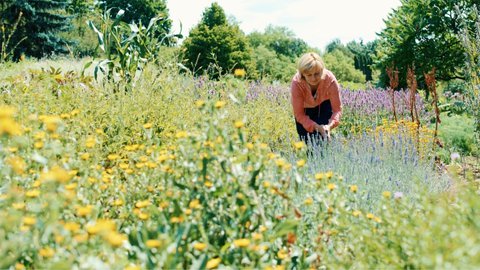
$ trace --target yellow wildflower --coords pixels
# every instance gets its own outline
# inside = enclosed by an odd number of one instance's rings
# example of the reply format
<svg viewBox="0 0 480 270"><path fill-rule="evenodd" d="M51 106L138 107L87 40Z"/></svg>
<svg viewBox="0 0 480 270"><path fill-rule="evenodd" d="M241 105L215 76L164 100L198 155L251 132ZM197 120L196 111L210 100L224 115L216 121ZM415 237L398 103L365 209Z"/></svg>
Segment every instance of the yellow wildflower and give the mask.
<svg viewBox="0 0 480 270"><path fill-rule="evenodd" d="M311 197L307 197L309 198L305 199L304 204L307 205L312 205L313 203L313 199Z"/></svg>
<svg viewBox="0 0 480 270"><path fill-rule="evenodd" d="M244 122L240 120L236 121L234 124L235 128L239 129L243 127L244 127Z"/></svg>
<svg viewBox="0 0 480 270"><path fill-rule="evenodd" d="M55 252L52 248L48 247L44 248L41 248L39 251L39 255L46 258L50 258L54 256Z"/></svg>
<svg viewBox="0 0 480 270"><path fill-rule="evenodd" d="M248 239L243 238L241 239L237 239L233 241L233 244L237 247L242 248L246 247L250 244L250 240Z"/></svg>
<svg viewBox="0 0 480 270"><path fill-rule="evenodd" d="M36 223L36 219L33 217L27 217L29 216L23 218L23 224L29 226L35 225Z"/></svg>
<svg viewBox="0 0 480 270"><path fill-rule="evenodd" d="M150 239L145 242L145 245L149 248L158 248L162 246L162 242L160 240L156 239Z"/></svg>
<svg viewBox="0 0 480 270"><path fill-rule="evenodd" d="M350 191L354 193L356 193L358 190L358 186L356 185L351 185L350 187Z"/></svg>
<svg viewBox="0 0 480 270"><path fill-rule="evenodd" d="M211 259L207 262L206 267L208 269L212 269L218 267L219 263L220 265L221 259L222 258L213 258L215 259Z"/></svg>
<svg viewBox="0 0 480 270"><path fill-rule="evenodd" d="M6 159L6 164L9 164L12 168L15 173L20 175L24 173L27 166L25 161L20 157L16 156L14 156Z"/></svg>
<svg viewBox="0 0 480 270"><path fill-rule="evenodd" d="M148 129L152 128L153 124L151 123L145 123L143 126L143 128Z"/></svg>
<svg viewBox="0 0 480 270"><path fill-rule="evenodd" d="M199 242L197 242L193 244L193 248L197 250L202 251L206 249L207 248L207 244Z"/></svg>
<svg viewBox="0 0 480 270"><path fill-rule="evenodd" d="M300 159L302 160L298 160L296 164L297 164L297 167L301 167L305 166L306 162L306 160L304 159Z"/></svg>
<svg viewBox="0 0 480 270"><path fill-rule="evenodd" d="M215 106L215 108L219 109L225 106L226 104L226 102L224 101L217 101L214 106Z"/></svg>
<svg viewBox="0 0 480 270"><path fill-rule="evenodd" d="M333 191L336 187L337 186L333 183L329 183L327 186L327 188L331 191Z"/></svg>

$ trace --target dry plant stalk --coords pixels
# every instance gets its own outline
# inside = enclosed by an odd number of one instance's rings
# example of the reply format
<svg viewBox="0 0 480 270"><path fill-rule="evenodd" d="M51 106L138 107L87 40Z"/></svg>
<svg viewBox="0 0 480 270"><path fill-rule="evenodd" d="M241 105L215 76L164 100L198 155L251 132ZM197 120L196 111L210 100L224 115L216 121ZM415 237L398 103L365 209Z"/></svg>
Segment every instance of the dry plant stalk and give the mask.
<svg viewBox="0 0 480 270"><path fill-rule="evenodd" d="M395 69L394 71L393 64L391 67L387 67L386 69L387 75L389 78L389 83L390 85L389 92L391 96L392 104L392 109L395 122L399 121L397 119L397 118L395 106L395 98L394 91L396 87L398 87L399 82L398 75L398 69Z"/></svg>
<svg viewBox="0 0 480 270"><path fill-rule="evenodd" d="M410 91L409 90L410 98L410 110L412 121L417 123L417 127L420 127L420 122L416 105L416 99L417 87L417 82L414 70L414 67L408 67L407 70L407 84Z"/></svg>
<svg viewBox="0 0 480 270"><path fill-rule="evenodd" d="M432 104L434 107L436 118L435 124L434 141L437 141L438 130L438 126L441 122L440 117L440 112L438 106L438 96L436 88L436 83L435 74L436 70L434 66L430 72L426 73L424 73L425 79L427 86L428 90L432 95L433 99L432 100Z"/></svg>

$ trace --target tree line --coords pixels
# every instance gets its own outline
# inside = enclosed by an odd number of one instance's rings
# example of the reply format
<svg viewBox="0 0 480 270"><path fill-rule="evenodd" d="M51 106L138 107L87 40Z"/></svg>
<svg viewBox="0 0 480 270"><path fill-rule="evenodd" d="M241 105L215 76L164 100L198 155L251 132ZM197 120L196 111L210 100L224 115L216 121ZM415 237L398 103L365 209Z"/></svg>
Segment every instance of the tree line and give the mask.
<svg viewBox="0 0 480 270"><path fill-rule="evenodd" d="M464 70L468 64L465 46L462 42L462 35L474 36L478 13L476 5L479 0L401 0L401 6L393 10L385 20L385 27L373 42L353 41L343 45L339 40L334 40L323 50L310 46L286 27L270 25L264 30L245 34L235 20L227 17L223 8L217 3L212 4L204 10L200 21L190 31L181 44L174 38L162 39L162 46L177 47L183 65L196 75L207 74L214 79L241 69L242 75L249 79L288 82L295 71L295 61L305 51L316 51L322 55L328 68L336 74L341 82L364 83L368 81L384 87L389 85L388 68L393 68L399 75L398 89L407 87L406 75L409 68L415 70L420 86L425 86L424 74L435 68L438 80L468 79ZM112 17L120 10L124 11L121 21L125 24L135 23L145 26L155 17L160 17L155 35L165 37L171 33L172 22L169 16L166 0L134 0L130 1L112 0L99 1L87 0L0 0L0 61L17 61L25 57L41 58L54 55L69 54L76 56L97 56L100 52L96 34L87 27L86 21L100 22L107 10ZM479 57L472 57L478 67Z"/></svg>

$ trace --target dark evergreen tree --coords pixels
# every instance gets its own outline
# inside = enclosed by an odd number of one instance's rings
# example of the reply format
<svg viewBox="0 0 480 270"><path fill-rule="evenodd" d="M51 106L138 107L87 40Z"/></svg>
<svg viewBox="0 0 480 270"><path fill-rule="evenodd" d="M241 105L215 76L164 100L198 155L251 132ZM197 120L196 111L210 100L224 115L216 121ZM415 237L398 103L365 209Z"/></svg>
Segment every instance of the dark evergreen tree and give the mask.
<svg viewBox="0 0 480 270"><path fill-rule="evenodd" d="M20 14L22 14L20 22L12 38L12 45L24 39L16 48L14 54L14 60L19 58L21 54L38 58L55 54L67 53L66 46L69 43L58 34L70 28L70 16L66 14L65 8L69 1L67 0L60 0L56 1L50 0L15 0L3 2L0 16L6 26L13 25L18 18Z"/></svg>

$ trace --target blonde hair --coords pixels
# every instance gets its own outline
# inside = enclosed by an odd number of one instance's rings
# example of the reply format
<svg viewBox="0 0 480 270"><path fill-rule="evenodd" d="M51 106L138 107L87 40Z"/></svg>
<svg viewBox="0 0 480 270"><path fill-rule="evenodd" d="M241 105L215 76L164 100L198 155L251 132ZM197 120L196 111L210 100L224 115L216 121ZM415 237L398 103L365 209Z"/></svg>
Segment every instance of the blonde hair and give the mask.
<svg viewBox="0 0 480 270"><path fill-rule="evenodd" d="M309 52L302 55L298 62L298 64L297 68L299 72L301 75L302 79L304 79L304 73L316 68L320 69L321 75L322 80L324 77L324 72L325 67L324 63L322 59L317 53L313 52Z"/></svg>

